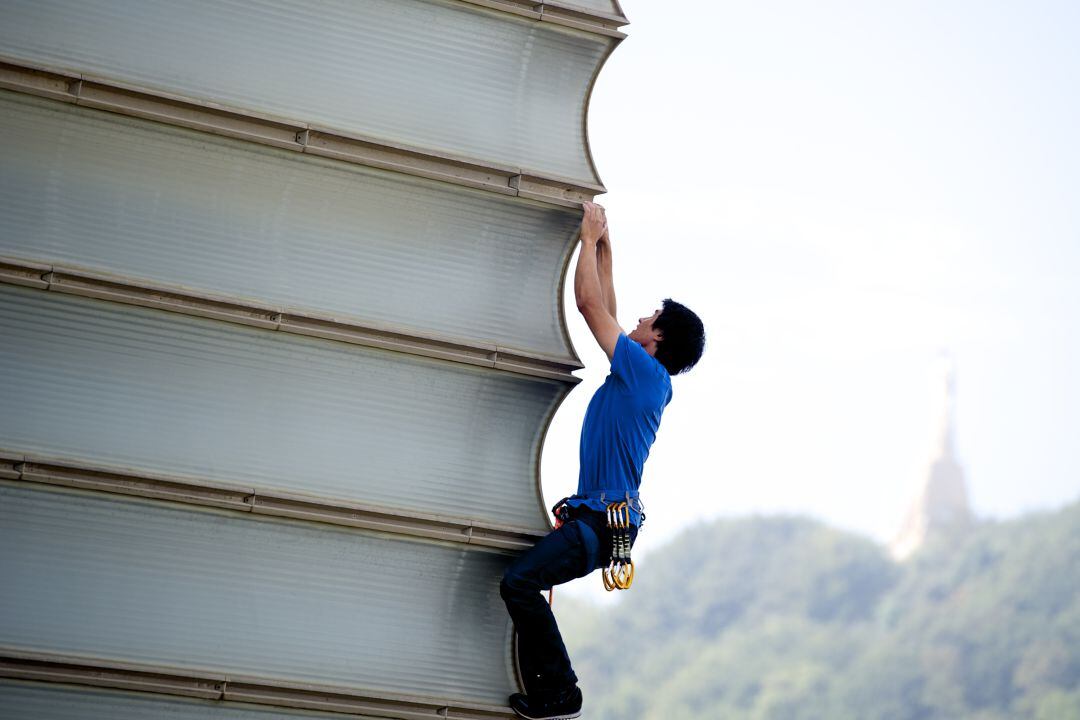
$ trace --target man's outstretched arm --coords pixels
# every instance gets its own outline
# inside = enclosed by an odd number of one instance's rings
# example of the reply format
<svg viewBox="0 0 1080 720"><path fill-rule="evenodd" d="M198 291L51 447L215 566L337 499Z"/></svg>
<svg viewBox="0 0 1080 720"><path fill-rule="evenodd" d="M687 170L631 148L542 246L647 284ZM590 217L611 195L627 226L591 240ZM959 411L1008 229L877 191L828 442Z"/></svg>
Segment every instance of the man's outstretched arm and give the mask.
<svg viewBox="0 0 1080 720"><path fill-rule="evenodd" d="M605 305L608 312L617 322L617 309L616 298L613 283L612 258L612 249L610 239L610 227L605 225L605 230L602 236L597 240L597 252L598 274Z"/></svg>
<svg viewBox="0 0 1080 720"><path fill-rule="evenodd" d="M608 357L612 359L618 338L622 331L613 314L609 312L600 278L597 244L606 232L606 220L603 209L598 205L591 203L583 203L584 215L580 231L581 247L575 274L574 284L577 307L585 319L593 335ZM612 303L614 294L612 289Z"/></svg>

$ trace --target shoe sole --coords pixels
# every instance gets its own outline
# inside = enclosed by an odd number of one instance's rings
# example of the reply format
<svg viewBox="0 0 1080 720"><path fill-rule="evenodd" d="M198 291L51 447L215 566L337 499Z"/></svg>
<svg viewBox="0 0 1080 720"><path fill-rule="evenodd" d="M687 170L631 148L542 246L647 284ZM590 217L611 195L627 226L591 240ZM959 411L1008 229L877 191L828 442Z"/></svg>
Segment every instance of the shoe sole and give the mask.
<svg viewBox="0 0 1080 720"><path fill-rule="evenodd" d="M581 710L568 714L559 714L544 716L538 716L526 715L514 709L514 713L518 716L524 718L527 720L572 720L581 716Z"/></svg>

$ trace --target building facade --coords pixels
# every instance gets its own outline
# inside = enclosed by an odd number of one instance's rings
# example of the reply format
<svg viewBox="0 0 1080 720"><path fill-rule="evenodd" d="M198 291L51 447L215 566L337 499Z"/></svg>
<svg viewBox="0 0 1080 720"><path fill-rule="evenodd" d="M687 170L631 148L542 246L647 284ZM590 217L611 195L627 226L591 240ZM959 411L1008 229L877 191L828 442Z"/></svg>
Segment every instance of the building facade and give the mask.
<svg viewBox="0 0 1080 720"><path fill-rule="evenodd" d="M566 333L560 298L583 201L604 191L587 149L586 112L592 84L627 22L614 0L324 0L145 2L114 0L6 1L0 9L0 382L0 714L6 717L205 718L318 717L325 712L404 718L507 717L506 696L516 690L512 630L497 591L506 562L549 529L538 477L543 433L581 366Z"/></svg>

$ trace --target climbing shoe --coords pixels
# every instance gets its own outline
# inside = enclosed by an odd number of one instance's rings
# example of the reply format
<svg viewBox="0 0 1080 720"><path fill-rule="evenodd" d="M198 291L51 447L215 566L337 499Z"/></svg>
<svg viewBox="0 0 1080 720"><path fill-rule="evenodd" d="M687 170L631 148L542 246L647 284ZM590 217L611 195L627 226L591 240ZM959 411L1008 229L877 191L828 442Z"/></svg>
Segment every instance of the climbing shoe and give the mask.
<svg viewBox="0 0 1080 720"><path fill-rule="evenodd" d="M582 694L578 686L574 685L564 690L548 693L535 693L529 696L519 693L512 694L509 699L510 706L517 715L528 720L568 720L581 716Z"/></svg>

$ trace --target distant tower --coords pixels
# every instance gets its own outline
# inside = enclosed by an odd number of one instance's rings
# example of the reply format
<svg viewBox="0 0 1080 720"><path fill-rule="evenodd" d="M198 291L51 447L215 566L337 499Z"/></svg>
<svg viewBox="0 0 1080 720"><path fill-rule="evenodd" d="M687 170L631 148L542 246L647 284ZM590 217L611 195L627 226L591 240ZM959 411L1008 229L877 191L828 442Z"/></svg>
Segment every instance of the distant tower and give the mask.
<svg viewBox="0 0 1080 720"><path fill-rule="evenodd" d="M898 560L904 560L920 547L931 534L961 532L970 527L973 517L969 501L964 473L956 458L954 441L955 432L956 376L955 364L950 356L943 354L941 363L944 389L943 405L940 418L939 441L924 482L910 508L900 531L890 546L891 554Z"/></svg>

